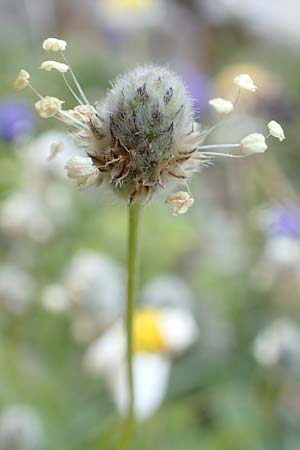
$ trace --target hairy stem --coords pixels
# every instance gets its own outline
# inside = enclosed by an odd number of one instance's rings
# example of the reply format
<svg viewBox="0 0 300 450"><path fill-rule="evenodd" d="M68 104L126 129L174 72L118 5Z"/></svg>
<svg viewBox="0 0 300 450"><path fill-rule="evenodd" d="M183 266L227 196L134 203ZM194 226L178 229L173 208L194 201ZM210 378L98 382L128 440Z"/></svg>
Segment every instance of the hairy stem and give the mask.
<svg viewBox="0 0 300 450"><path fill-rule="evenodd" d="M136 295L137 273L138 222L139 214L139 206L135 205L129 206L129 219L128 242L128 259L127 263L128 271L127 300L126 325L127 339L127 374L129 397L129 401L128 410L123 429L121 440L120 450L128 450L132 448L134 433L134 423L135 419L134 402L134 387L133 364L133 352L134 348L133 337L133 321Z"/></svg>

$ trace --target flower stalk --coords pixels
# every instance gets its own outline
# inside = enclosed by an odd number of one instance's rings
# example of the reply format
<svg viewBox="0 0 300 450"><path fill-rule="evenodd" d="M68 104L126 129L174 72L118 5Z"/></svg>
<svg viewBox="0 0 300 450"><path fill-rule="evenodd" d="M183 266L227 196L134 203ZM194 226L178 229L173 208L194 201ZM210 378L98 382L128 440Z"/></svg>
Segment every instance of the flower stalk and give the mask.
<svg viewBox="0 0 300 450"><path fill-rule="evenodd" d="M127 296L126 321L127 349L126 355L127 367L127 376L129 399L128 411L125 421L121 438L120 450L129 450L132 446L134 435L135 409L134 390L133 357L134 350L133 333L133 322L136 297L136 292L138 268L138 232L139 212L140 208L139 205L134 204L128 207L129 214L128 233L128 254L127 267L128 273Z"/></svg>

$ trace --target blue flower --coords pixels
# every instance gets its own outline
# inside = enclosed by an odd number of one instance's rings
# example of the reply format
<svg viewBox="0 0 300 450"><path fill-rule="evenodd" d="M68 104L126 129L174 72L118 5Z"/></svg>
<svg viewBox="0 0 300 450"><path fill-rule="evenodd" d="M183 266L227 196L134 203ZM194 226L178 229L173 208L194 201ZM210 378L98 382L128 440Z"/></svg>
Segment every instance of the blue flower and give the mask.
<svg viewBox="0 0 300 450"><path fill-rule="evenodd" d="M29 107L26 103L13 100L7 99L0 102L0 140L7 142L11 142L23 136L29 135L33 132L34 126L34 116Z"/></svg>
<svg viewBox="0 0 300 450"><path fill-rule="evenodd" d="M282 236L296 239L300 237L300 208L293 206L288 206L278 205L271 209L270 218L268 232L272 237Z"/></svg>

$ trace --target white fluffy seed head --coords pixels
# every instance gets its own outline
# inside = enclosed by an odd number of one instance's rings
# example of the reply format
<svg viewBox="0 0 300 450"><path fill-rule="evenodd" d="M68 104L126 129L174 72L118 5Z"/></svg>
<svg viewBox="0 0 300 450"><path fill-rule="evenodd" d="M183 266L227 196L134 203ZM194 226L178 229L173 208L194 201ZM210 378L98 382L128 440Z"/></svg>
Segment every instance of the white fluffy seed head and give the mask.
<svg viewBox="0 0 300 450"><path fill-rule="evenodd" d="M121 145L131 153L132 174L137 180L141 179L144 184L155 183L158 176L159 168L164 160L170 158L172 151L172 147L177 138L192 132L193 116L191 102L184 85L180 78L168 69L152 66L142 66L118 78L99 109L99 114L103 119L104 133L110 134L113 141Z"/></svg>

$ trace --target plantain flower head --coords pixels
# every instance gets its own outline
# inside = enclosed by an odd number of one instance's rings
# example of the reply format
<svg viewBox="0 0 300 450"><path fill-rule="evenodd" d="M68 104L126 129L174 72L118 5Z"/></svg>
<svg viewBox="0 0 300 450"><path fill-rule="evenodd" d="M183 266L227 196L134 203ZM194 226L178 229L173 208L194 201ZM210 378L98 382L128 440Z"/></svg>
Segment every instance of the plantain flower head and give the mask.
<svg viewBox="0 0 300 450"><path fill-rule="evenodd" d="M172 206L174 215L185 214L193 202L189 182L192 175L208 165L216 157L245 157L254 153L262 153L267 149L266 140L271 134L282 141L284 137L283 131L272 121L269 125L269 136L256 133L248 136L239 143L212 145L203 145L203 141L213 132L216 126L204 127L196 120L191 99L181 78L168 68L152 65L138 66L133 70L118 77L104 99L92 105L84 93L65 54L67 43L52 37L43 41L43 48L47 51L58 52L63 61L44 61L40 67L49 71L53 69L61 74L76 103L72 109L64 110L62 101L54 97L39 94L29 82L27 72L20 72L16 88L21 89L27 86L39 97L35 105L36 110L42 118L54 118L71 128L74 141L81 151L80 155L67 162L66 167L67 174L82 188L103 184L108 186L117 194L131 203L147 204L153 195L166 189L168 196L166 202ZM231 84L238 86L236 98L232 101L219 98L212 99L209 103L219 113L225 115L233 113L238 101L241 88L255 93L257 87L250 76L244 73L235 77ZM170 190L181 188L170 195Z"/></svg>
<svg viewBox="0 0 300 450"><path fill-rule="evenodd" d="M82 138L81 132L77 138L77 142L84 148L88 148L88 152L93 159L95 165L115 190L126 194L130 202L150 196L156 191L164 187L171 182L188 179L208 158L195 159L191 158L203 140L203 135L194 122L191 101L180 78L167 69L153 66L143 66L118 78L106 98L98 107L94 117L90 122L90 128Z"/></svg>

